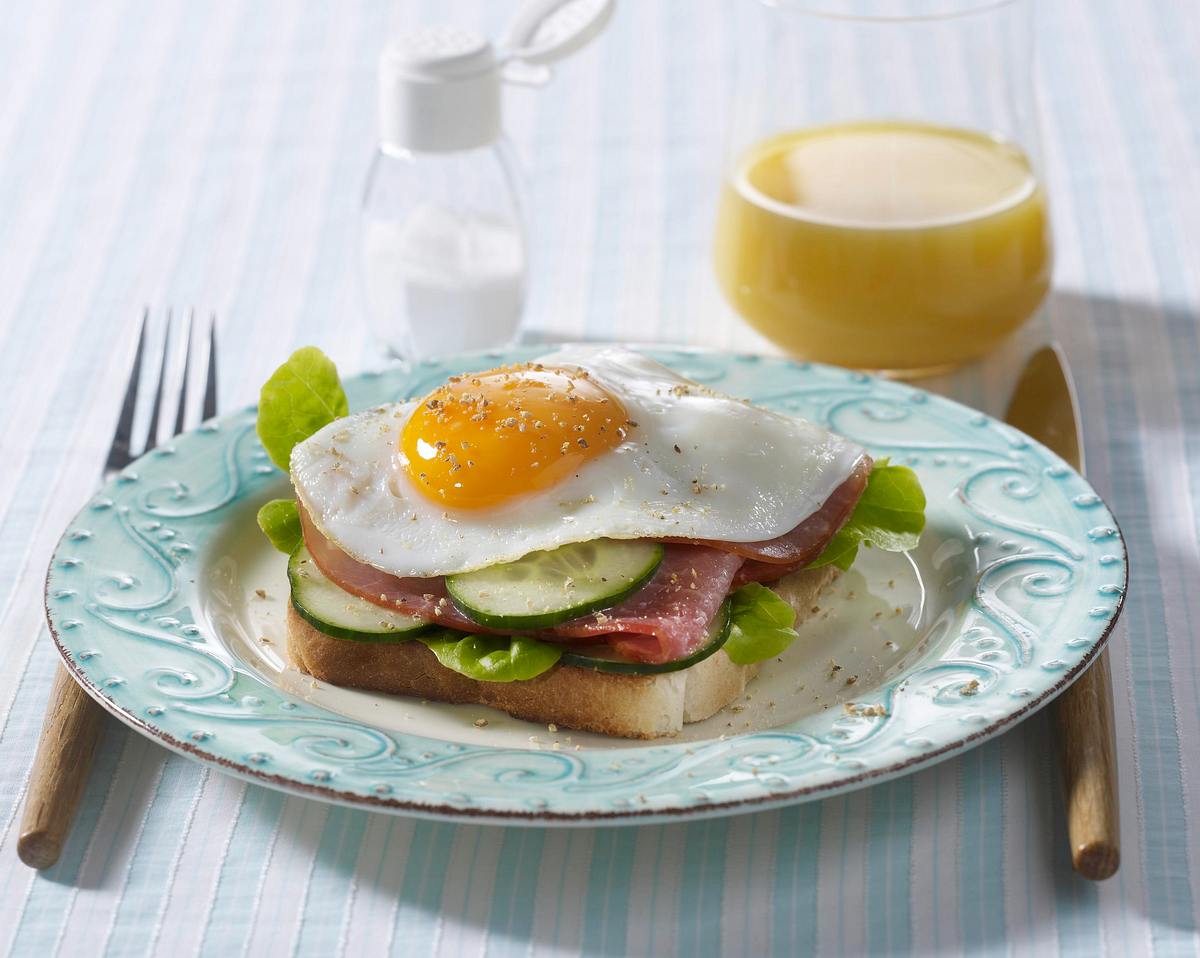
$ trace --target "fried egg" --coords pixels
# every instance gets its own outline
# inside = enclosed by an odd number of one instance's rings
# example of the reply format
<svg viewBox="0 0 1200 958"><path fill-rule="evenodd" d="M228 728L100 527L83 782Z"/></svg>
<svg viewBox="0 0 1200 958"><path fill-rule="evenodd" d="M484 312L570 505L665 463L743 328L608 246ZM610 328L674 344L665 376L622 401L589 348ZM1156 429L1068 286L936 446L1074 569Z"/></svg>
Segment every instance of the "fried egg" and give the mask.
<svg viewBox="0 0 1200 958"><path fill-rule="evenodd" d="M749 543L785 534L811 515L849 475L865 450L807 421L768 410L710 390L637 353L613 347L569 347L528 364L455 377L422 399L377 407L333 422L293 449L290 473L298 498L320 532L353 558L399 576L431 576L466 571L516 559L532 551L598 538L690 538Z"/></svg>

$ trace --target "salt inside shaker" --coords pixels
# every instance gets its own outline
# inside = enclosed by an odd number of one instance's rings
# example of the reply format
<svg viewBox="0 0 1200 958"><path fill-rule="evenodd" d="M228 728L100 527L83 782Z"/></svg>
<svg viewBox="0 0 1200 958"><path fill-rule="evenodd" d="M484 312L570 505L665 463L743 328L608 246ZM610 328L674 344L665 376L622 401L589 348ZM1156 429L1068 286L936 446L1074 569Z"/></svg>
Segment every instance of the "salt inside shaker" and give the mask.
<svg viewBox="0 0 1200 958"><path fill-rule="evenodd" d="M430 27L392 39L381 54L378 70L379 147L369 169L363 195L361 247L367 305L373 331L395 356L417 360L463 350L504 346L517 339L527 286L527 247L522 177L514 151L502 133L501 82L540 84L550 76L546 64L576 50L602 29L612 12L613 0L537 0L521 10L499 50L482 35L456 27Z"/></svg>

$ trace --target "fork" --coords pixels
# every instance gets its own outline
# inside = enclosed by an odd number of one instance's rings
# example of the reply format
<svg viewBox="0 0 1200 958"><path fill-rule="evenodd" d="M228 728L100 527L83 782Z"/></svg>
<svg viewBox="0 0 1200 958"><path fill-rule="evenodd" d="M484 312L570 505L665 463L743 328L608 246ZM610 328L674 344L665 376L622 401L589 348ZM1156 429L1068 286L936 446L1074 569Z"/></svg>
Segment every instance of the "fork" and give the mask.
<svg viewBox="0 0 1200 958"><path fill-rule="evenodd" d="M58 860L68 835L85 786L105 719L104 709L85 693L62 663L57 668L30 777L17 849L21 861L36 869L48 868ZM188 424L188 379L193 367L193 344L208 341L201 421L215 416L217 403L215 315L199 322L193 309L183 324L168 310L156 363L145 355L151 315L148 306L144 311L133 364L111 447L102 472L105 482L157 445L171 360L182 330L183 359L175 405L172 436L183 432ZM135 421L142 384L148 384L156 365L157 375L146 433L135 442Z"/></svg>

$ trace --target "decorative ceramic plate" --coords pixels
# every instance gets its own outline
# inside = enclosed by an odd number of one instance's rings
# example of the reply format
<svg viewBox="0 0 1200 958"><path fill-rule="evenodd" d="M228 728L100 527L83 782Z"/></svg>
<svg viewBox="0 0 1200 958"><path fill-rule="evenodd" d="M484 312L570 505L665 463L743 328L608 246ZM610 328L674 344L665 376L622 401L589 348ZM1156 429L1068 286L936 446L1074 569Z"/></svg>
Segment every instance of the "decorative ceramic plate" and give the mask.
<svg viewBox="0 0 1200 958"><path fill-rule="evenodd" d="M992 418L908 386L837 369L750 356L658 349L645 351L690 377L771 408L804 416L918 471L928 497L927 528L918 549L907 555L866 551L780 662L765 668L743 699L673 739L633 742L527 724L482 707L445 705L327 686L288 666L285 650L286 563L257 530L254 515L262 501L286 493L286 479L271 466L255 437L253 408L219 418L144 457L103 489L74 519L54 553L47 580L47 614L61 654L84 687L119 719L174 750L263 784L336 802L426 816L534 824L657 821L781 805L843 791L914 770L995 735L1047 702L1079 675L1103 644L1121 608L1127 574L1124 546L1114 519L1087 482L1050 451ZM547 347L528 347L353 378L346 386L353 409L424 393L450 374L533 358Z"/></svg>

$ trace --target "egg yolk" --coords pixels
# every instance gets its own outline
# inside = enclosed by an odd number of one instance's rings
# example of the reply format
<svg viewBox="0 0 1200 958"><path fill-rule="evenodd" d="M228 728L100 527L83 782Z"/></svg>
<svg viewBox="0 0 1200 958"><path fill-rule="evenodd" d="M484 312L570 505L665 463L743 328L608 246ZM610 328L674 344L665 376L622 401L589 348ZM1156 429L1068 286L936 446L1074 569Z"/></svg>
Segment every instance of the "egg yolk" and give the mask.
<svg viewBox="0 0 1200 958"><path fill-rule="evenodd" d="M621 444L631 425L618 399L589 378L585 371L553 368L534 363L456 377L423 398L405 426L400 441L403 467L415 487L428 498L452 508L475 509L498 505L524 495L549 488L576 474L583 465Z"/></svg>

